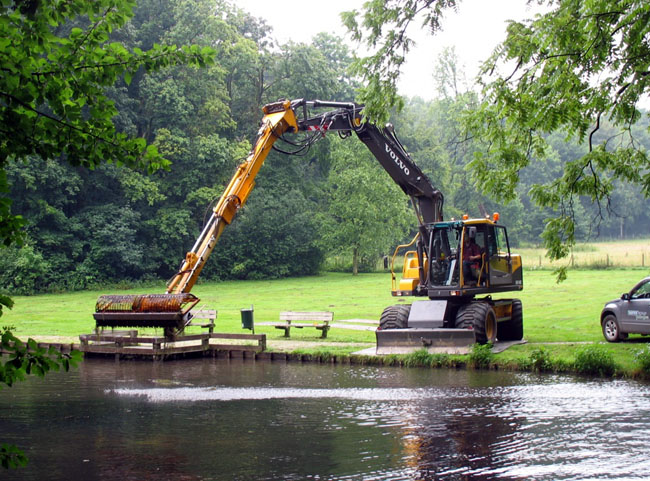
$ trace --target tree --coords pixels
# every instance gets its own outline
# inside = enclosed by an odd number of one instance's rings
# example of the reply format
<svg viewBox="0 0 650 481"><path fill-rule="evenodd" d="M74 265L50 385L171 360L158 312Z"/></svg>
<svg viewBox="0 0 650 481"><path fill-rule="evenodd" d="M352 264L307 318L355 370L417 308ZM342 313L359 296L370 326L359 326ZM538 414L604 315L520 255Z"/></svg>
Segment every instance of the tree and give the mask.
<svg viewBox="0 0 650 481"><path fill-rule="evenodd" d="M151 70L178 63L204 65L212 61L213 49L194 46L154 45L146 51L137 48L130 51L119 43L109 42L109 34L126 23L131 16L134 3L128 0L66 1L43 0L39 2L5 1L0 8L0 52L2 75L0 79L0 130L4 138L0 142L0 242L6 246L22 241L25 218L11 213L11 202L6 196L9 189L6 172L8 162L26 161L35 157L42 160L61 159L73 166L93 168L106 161L151 171L167 166L168 162L142 138L131 138L115 129L113 118L117 113L114 103L106 96L106 89L121 78L128 84L133 76L143 68Z"/></svg>
<svg viewBox="0 0 650 481"><path fill-rule="evenodd" d="M358 274L361 260L376 258L387 250L403 237L413 223L414 214L407 209L407 199L399 188L380 167L361 142L339 142L333 155L335 159L328 180L329 205L321 226L323 245L332 253L346 252L352 256L353 275Z"/></svg>
<svg viewBox="0 0 650 481"><path fill-rule="evenodd" d="M455 99L467 94L470 89L467 85L467 81L463 67L460 63L454 47L446 47L438 57L438 63L434 70L433 75L439 96L443 99Z"/></svg>
<svg viewBox="0 0 650 481"><path fill-rule="evenodd" d="M469 119L468 125L489 144L485 154L476 156L473 167L477 180L495 197L509 200L518 181L517 173L532 161L542 160L551 155L547 135L556 131L586 147L583 152L565 163L560 178L531 186L531 196L536 205L553 209L555 214L547 220L543 235L550 259L558 259L567 256L576 238L578 197L586 197L597 206L599 219L608 207L616 180L640 185L646 197L650 195L650 178L646 174L649 158L631 129L643 117L638 108L640 100L650 91L650 46L646 40L650 30L650 6L641 0L583 2L575 0L555 0L550 11L526 22L510 22L504 43L483 66L485 104ZM516 64L509 73L498 75L492 74L509 62ZM559 269L559 279L565 276L564 269Z"/></svg>
<svg viewBox="0 0 650 481"><path fill-rule="evenodd" d="M550 257L556 259L566 256L575 241L575 209L580 196L590 199L601 213L606 209L616 180L639 185L646 197L650 196L650 177L646 173L649 159L633 133L633 126L643 118L638 108L640 100L650 92L650 46L646 40L650 31L650 6L643 0L598 0L587 2L576 0L555 0L547 2L548 10L533 20L510 23L505 40L482 68L484 102L477 111L468 115L466 126L486 143L483 152L478 152L472 164L475 182L496 199L506 201L514 199L520 171L532 161L544 160L551 153L545 136L556 131L586 146L586 152L563 165L562 174L559 178L532 186L531 195L536 205L553 210L553 215L547 219L543 235ZM383 107L400 103L395 96L395 79L403 60L399 54L387 55L387 48L406 53L411 42L404 31L418 13L423 13L425 25L437 27L444 9L453 8L455 2L403 0L384 5L379 2L368 3L360 26L352 13L346 14L346 23L355 35L370 45L380 45L377 54L358 61L357 67L369 69L365 76L370 86L362 93L372 115L380 116ZM606 120L616 129L610 135L602 131ZM508 73L500 74L509 65L514 65Z"/></svg>
<svg viewBox="0 0 650 481"><path fill-rule="evenodd" d="M114 103L105 95L105 89L122 78L128 83L140 68L155 69L178 63L206 64L211 61L212 49L206 48L157 45L146 51L135 49L129 51L118 43L109 43L109 34L128 20L135 3L127 0L67 1L44 0L39 2L5 1L0 8L0 55L3 74L0 78L0 131L4 135L0 147L0 194L8 191L5 169L8 160L22 160L35 156L45 159L62 157L70 164L93 168L104 162L113 162L151 171L168 165L155 149L140 138L130 138L116 131L112 119L116 114ZM19 240L24 220L10 213L10 202L3 196L0 200L0 239L5 246Z"/></svg>
<svg viewBox="0 0 650 481"><path fill-rule="evenodd" d="M148 50L134 49L130 51L119 43L109 41L109 33L125 24L131 16L135 2L128 0L68 0L64 2L53 0L27 1L5 0L0 5L0 131L0 245L7 247L23 242L25 221L21 216L12 214L6 170L9 162L60 159L69 164L93 169L107 161L153 172L169 163L143 138L131 138L116 130L113 119L117 112L114 103L106 96L106 89L121 79L128 84L141 69L153 70L179 63L187 63L202 66L212 61L213 49L208 47L164 45L154 45ZM9 328L2 327L1 348L13 353L8 361L0 363L0 383L9 385L29 374L44 375L49 369L69 368L71 357L54 350L44 351L31 340L25 345L14 336ZM0 450L0 464L5 467L23 465L27 458L14 446L1 445ZM98 249L98 257L108 259L125 253L121 246ZM0 295L0 317L3 307L12 308L13 302L7 295Z"/></svg>
<svg viewBox="0 0 650 481"><path fill-rule="evenodd" d="M442 15L445 10L456 8L457 0L396 0L391 2L371 1L364 3L364 10L361 14L355 10L342 13L342 21L351 33L354 40L365 43L371 52L370 56L355 59L351 68L352 74L360 76L362 87L359 94L359 101L365 105L365 115L380 125L387 120L389 109L396 106L399 111L404 106L403 100L397 93L397 83L401 69L410 49L413 45L413 41L407 34L412 23L419 19L422 28L428 28L433 35L440 29Z"/></svg>
<svg viewBox="0 0 650 481"><path fill-rule="evenodd" d="M287 179L270 190L261 186L255 189L243 210L236 220L224 233L220 241L219 249L215 250L207 267L208 275L218 273L220 278L250 279L269 279L293 276L313 275L317 273L323 258L322 251L317 247L318 235L318 225L312 213L315 208L296 186L296 180Z"/></svg>

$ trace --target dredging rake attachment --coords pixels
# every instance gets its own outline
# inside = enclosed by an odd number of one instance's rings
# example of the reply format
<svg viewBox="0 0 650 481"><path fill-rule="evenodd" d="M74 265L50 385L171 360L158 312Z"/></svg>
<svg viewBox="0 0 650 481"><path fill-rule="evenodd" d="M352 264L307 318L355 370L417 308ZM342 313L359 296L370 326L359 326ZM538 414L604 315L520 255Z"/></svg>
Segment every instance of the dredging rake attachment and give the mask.
<svg viewBox="0 0 650 481"><path fill-rule="evenodd" d="M189 311L199 302L199 298L189 293L179 294L115 295L102 295L97 299L94 317L97 327L143 327L164 328L166 333L175 330L182 330L190 318Z"/></svg>

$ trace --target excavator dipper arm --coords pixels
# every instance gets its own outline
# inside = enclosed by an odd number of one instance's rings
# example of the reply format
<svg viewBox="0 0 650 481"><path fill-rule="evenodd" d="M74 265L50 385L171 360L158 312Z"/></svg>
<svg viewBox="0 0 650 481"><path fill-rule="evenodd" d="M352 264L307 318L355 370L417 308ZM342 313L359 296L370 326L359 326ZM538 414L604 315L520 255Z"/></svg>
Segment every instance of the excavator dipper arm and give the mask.
<svg viewBox="0 0 650 481"><path fill-rule="evenodd" d="M383 128L379 128L375 124L362 121L362 106L352 103L332 102L315 100L311 101L300 100L292 102L292 108L298 113L302 113L298 121L298 131L318 131L324 135L330 131L337 131L345 136L354 132L367 147L376 159L397 185L414 200L413 204L421 224L441 221L443 217L442 211L444 200L443 194L435 188L426 175L411 158L396 136L392 125L388 124ZM310 115L311 110L318 108L326 108L333 109L320 114Z"/></svg>

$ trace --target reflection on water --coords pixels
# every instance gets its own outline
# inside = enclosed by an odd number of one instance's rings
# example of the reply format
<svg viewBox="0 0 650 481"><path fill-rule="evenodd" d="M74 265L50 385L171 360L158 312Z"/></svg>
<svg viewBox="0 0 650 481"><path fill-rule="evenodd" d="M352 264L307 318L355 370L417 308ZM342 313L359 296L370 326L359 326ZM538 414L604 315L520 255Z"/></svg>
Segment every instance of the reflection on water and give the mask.
<svg viewBox="0 0 650 481"><path fill-rule="evenodd" d="M443 393L434 394L431 390L413 389L374 389L368 388L358 389L348 388L326 389L269 388L261 387L236 388L220 387L212 387L190 388L186 387L169 389L161 388L139 389L115 389L105 391L109 393L114 393L121 396L138 396L153 402L188 401L225 401L248 400L289 399L305 399L309 398L324 399L351 399L363 401L406 401L434 397Z"/></svg>
<svg viewBox="0 0 650 481"><path fill-rule="evenodd" d="M9 479L55 479L304 480L505 479L644 479L650 477L650 466L645 447L650 430L650 390L647 385L628 381L585 381L566 376L536 376L509 373L201 360L158 363L89 360L73 373L55 373L43 379L32 379L0 392L0 442L12 442L25 448L31 461L26 469L1 474Z"/></svg>

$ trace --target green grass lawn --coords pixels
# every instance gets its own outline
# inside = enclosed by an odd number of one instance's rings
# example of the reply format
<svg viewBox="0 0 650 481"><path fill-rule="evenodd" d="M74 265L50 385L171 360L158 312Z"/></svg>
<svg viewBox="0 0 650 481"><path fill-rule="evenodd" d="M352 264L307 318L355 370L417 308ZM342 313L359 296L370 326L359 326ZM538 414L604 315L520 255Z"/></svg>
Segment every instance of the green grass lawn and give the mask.
<svg viewBox="0 0 650 481"><path fill-rule="evenodd" d="M412 299L396 299L390 295L390 275L383 273L353 275L337 273L328 273L320 276L264 281L232 281L197 285L193 291L201 300L199 306L218 310L217 329L227 332L241 332L240 309L254 307L255 322L276 321L281 310L328 310L334 312L335 320L350 319L378 319L385 306L400 302L411 302ZM524 308L525 337L530 342L574 342L603 340L599 325L599 314L605 302L619 296L648 273L644 270L638 269L616 270L571 270L567 281L557 284L551 271L526 271L524 275L524 291L512 294L521 298ZM152 285L148 288L128 289L117 291L88 291L69 293L14 297L15 306L3 315L1 324L14 326L17 336L53 335L74 337L92 331L94 324L92 314L99 294L161 293L164 287ZM328 339L344 341L363 340L373 341L374 334L369 332L338 331L332 328ZM319 334L310 330L296 330L292 337L313 339ZM281 337L281 331L259 325L255 332L266 332L272 337ZM508 292L499 296L508 298Z"/></svg>
<svg viewBox="0 0 650 481"><path fill-rule="evenodd" d="M386 273L361 274L357 276L338 273L329 273L318 276L268 281L232 281L197 285L193 291L202 300L199 305L218 310L217 332L242 332L240 310L254 305L255 323L277 321L279 312L285 310L333 310L335 321L349 319L378 319L385 306L400 302L409 302L413 299L396 299L390 295L390 275ZM520 297L524 307L524 335L529 344L511 348L500 355L504 360L528 355L542 343L570 343L549 345L552 356L570 358L578 343L604 341L599 324L599 314L605 302L620 296L648 273L645 269L610 269L606 270L572 270L565 282L557 284L553 272L546 270L527 270L524 274L524 291L512 295ZM161 293L164 287L153 285L148 288L128 289L117 291L89 291L60 294L14 297L15 308L6 311L0 322L3 326L13 326L18 337L25 338L35 336L61 336L77 341L79 334L91 333L95 325L92 316L96 300L100 294ZM326 340L319 339L320 331L313 329L292 329L291 340L321 342L374 343L374 332L332 328ZM642 345L632 335L630 342L606 346L615 356L622 366L631 366L634 354ZM256 325L256 333L266 333L269 340L281 341L283 332L268 326ZM499 296L508 298L508 292Z"/></svg>

